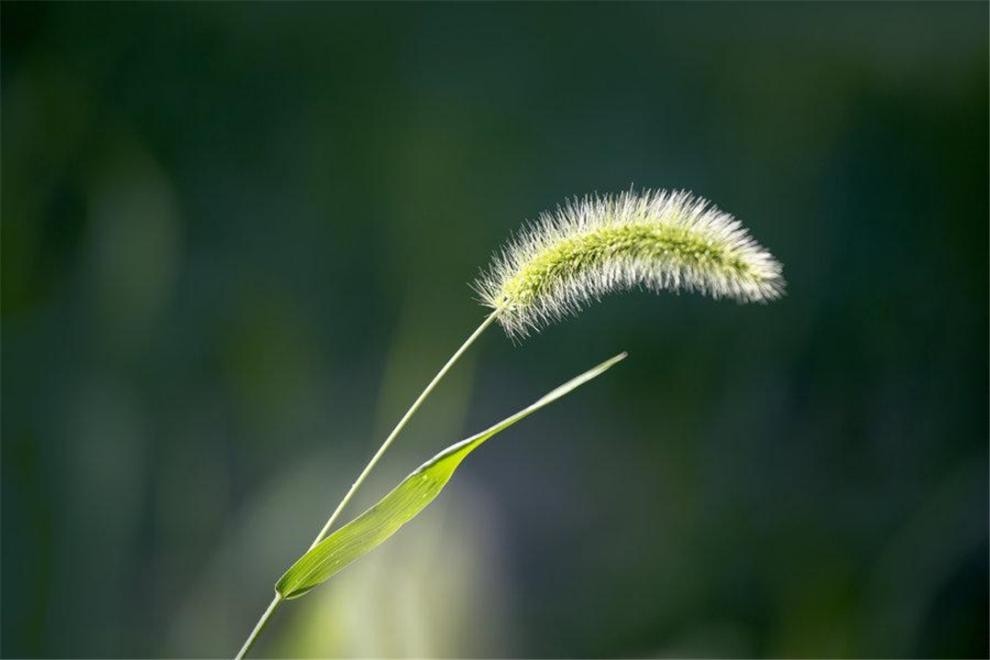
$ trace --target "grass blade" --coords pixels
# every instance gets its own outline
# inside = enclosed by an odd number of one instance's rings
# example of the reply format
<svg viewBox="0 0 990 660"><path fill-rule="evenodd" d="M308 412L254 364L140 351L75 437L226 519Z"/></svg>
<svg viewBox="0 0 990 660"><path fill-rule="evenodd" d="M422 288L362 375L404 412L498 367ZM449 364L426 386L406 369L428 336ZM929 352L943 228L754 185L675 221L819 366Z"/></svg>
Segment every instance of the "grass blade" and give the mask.
<svg viewBox="0 0 990 660"><path fill-rule="evenodd" d="M289 568L276 584L276 591L282 598L289 599L300 597L385 541L403 525L417 515L436 498L465 457L472 451L493 436L601 374L627 356L624 352L604 362L553 390L531 405L485 430L442 451L411 474L375 505L333 533L306 553Z"/></svg>

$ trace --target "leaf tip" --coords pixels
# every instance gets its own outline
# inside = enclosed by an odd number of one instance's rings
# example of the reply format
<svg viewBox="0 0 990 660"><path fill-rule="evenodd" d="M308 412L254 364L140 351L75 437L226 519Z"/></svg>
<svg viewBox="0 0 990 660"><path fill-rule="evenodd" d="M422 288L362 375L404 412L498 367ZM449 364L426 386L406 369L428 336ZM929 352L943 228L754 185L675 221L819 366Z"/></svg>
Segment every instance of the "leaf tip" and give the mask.
<svg viewBox="0 0 990 660"><path fill-rule="evenodd" d="M628 357L628 351L623 351L602 363L602 371L607 369L622 361Z"/></svg>

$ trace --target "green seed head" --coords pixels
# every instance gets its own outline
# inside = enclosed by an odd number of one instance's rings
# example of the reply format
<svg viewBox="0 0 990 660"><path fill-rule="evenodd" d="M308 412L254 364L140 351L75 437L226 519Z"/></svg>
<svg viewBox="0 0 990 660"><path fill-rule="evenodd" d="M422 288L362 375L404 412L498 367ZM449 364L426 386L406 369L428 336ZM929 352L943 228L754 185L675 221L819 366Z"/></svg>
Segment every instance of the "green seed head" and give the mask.
<svg viewBox="0 0 990 660"><path fill-rule="evenodd" d="M751 237L738 221L703 200L683 192L648 191L574 200L552 213L546 213L506 246L475 285L483 303L495 310L502 327L512 336L522 336L539 329L611 291L640 287L655 291L698 291L716 298L729 297L742 302L765 302L779 297L785 289L780 264Z"/></svg>

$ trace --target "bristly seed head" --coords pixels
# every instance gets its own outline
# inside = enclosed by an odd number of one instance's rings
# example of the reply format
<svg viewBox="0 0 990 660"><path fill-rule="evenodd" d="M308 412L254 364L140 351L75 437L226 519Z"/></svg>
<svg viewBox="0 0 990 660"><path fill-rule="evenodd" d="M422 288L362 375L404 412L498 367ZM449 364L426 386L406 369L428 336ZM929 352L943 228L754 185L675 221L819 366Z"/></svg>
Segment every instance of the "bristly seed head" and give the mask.
<svg viewBox="0 0 990 660"><path fill-rule="evenodd" d="M686 192L646 191L572 199L552 212L546 212L505 246L474 286L483 303L497 312L497 319L511 337L524 336L582 308L587 303L613 291L638 287L654 291L696 291L716 298L727 297L742 302L765 302L781 296L785 286L780 263L752 238L739 222L703 199Z"/></svg>

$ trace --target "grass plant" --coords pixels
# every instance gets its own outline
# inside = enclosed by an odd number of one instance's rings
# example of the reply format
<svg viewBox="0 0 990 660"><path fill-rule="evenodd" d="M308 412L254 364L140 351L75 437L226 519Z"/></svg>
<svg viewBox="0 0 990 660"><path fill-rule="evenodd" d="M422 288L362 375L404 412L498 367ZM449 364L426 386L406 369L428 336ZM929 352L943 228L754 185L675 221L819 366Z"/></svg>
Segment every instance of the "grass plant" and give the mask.
<svg viewBox="0 0 990 660"><path fill-rule="evenodd" d="M357 477L307 550L277 581L274 597L236 656L243 659L281 603L302 596L386 540L436 498L466 456L491 437L594 378L626 357L623 352L560 386L526 408L474 436L450 446L411 474L375 505L331 534L332 527L376 464L443 377L487 328L497 321L512 339L522 338L614 291L638 287L654 291L688 291L745 302L768 302L781 296L785 288L781 266L733 217L687 192L645 191L573 199L525 228L501 250L474 287L483 303L492 310L425 387Z"/></svg>

